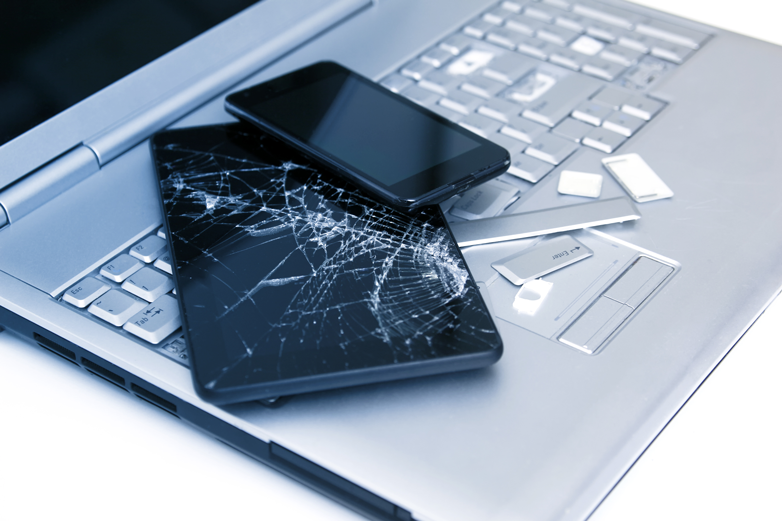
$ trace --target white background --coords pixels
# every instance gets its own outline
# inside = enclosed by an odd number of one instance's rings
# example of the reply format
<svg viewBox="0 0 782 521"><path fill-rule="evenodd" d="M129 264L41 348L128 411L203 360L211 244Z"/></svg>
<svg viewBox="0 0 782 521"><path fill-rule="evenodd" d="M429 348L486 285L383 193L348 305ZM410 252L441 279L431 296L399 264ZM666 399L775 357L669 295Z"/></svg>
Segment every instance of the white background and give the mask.
<svg viewBox="0 0 782 521"><path fill-rule="evenodd" d="M180 519L359 520L356 514L202 434L169 415L47 353L3 332L0 340L0 519L16 520L33 519ZM592 516L593 521L645 520L740 519L782 519L782 509L776 497L782 487L780 471L782 461L780 407L782 396L782 299L778 300L755 324ZM638 0L643 4L782 45L782 3L775 0ZM770 225L770 233L778 232L778 222Z"/></svg>

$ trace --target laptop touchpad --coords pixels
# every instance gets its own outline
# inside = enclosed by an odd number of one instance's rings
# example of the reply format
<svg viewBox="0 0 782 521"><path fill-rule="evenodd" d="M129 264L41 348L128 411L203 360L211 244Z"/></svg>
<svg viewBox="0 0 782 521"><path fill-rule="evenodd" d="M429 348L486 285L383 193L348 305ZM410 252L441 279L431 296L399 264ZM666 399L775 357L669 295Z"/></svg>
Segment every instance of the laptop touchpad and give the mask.
<svg viewBox="0 0 782 521"><path fill-rule="evenodd" d="M610 236L589 230L565 234L465 248L464 255L476 279L481 281L495 317L554 341L590 354L596 353L619 327L633 316L635 312L678 267L677 263L637 249L630 245L613 240ZM535 289L516 285L490 266L499 260L535 247L544 241L566 236L577 241L593 252L591 256L571 265L566 265L531 282L544 281L550 285L545 295L535 299L534 306L521 306L517 303L535 293Z"/></svg>

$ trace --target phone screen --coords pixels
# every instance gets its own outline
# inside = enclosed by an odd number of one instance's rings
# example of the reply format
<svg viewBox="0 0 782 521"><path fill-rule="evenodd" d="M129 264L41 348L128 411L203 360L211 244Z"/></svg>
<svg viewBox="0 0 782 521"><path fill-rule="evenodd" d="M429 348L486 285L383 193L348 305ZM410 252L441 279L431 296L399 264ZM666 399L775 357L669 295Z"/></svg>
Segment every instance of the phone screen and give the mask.
<svg viewBox="0 0 782 521"><path fill-rule="evenodd" d="M475 184L500 174L507 168L509 159L506 151L497 145L334 63L322 62L229 96L225 104L229 111L255 124L328 164L391 204L411 207L439 202Z"/></svg>
<svg viewBox="0 0 782 521"><path fill-rule="evenodd" d="M481 145L476 138L459 132L420 112L400 103L387 91L370 87L353 76L334 75L289 91L253 106L254 111L301 140L347 162L386 186L391 186L420 172L472 150Z"/></svg>

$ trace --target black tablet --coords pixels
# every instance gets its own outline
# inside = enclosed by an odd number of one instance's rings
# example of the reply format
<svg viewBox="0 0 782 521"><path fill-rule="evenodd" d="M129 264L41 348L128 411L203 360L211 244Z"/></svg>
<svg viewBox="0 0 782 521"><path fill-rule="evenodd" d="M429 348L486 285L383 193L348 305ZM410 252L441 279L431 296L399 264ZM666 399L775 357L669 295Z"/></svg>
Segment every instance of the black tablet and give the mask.
<svg viewBox="0 0 782 521"><path fill-rule="evenodd" d="M226 110L302 150L322 164L359 185L381 201L402 208L411 209L438 203L506 171L510 164L509 154L504 148L460 126L334 62L319 62L226 97Z"/></svg>
<svg viewBox="0 0 782 521"><path fill-rule="evenodd" d="M497 361L502 353L501 339L438 206L412 214L382 206L340 178L324 172L287 145L244 124L167 130L153 136L151 147L159 179L168 240L175 267L174 276L196 390L203 399L216 403L237 402L482 367Z"/></svg>

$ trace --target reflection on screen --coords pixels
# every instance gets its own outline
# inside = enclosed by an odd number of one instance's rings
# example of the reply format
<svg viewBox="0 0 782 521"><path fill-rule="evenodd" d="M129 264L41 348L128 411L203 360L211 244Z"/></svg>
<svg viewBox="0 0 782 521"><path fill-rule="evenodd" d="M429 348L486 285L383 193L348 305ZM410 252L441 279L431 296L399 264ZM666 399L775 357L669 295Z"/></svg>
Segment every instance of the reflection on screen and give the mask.
<svg viewBox="0 0 782 521"><path fill-rule="evenodd" d="M274 124L313 146L318 148L360 170L386 186L391 186L420 172L480 146L478 142L440 123L435 119L400 102L391 93L372 87L353 77L335 75L285 93L255 106L257 113Z"/></svg>

